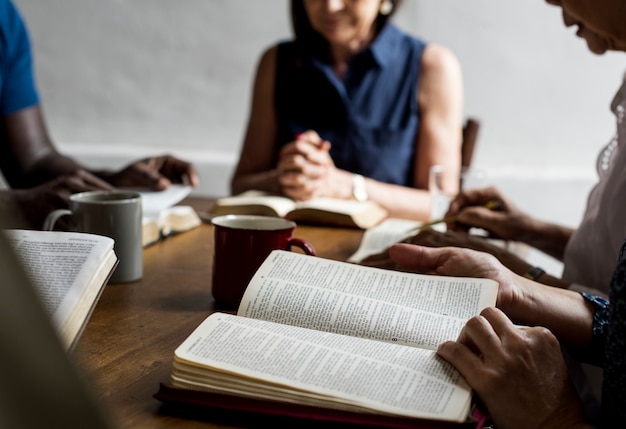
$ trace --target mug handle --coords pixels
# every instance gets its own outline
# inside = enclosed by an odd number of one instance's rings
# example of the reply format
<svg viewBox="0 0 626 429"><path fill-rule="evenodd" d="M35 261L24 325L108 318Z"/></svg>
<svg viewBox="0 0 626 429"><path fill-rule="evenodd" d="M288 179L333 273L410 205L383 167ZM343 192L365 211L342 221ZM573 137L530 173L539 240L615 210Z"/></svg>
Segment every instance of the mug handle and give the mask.
<svg viewBox="0 0 626 429"><path fill-rule="evenodd" d="M298 238L290 238L288 241L286 250L290 251L292 246L294 246L300 248L305 254L313 256L317 256L316 255L315 251L312 245L306 241Z"/></svg>
<svg viewBox="0 0 626 429"><path fill-rule="evenodd" d="M44 221L43 230L49 231L53 231L54 226L59 218L66 215L70 215L73 213L67 209L58 209L49 213Z"/></svg>

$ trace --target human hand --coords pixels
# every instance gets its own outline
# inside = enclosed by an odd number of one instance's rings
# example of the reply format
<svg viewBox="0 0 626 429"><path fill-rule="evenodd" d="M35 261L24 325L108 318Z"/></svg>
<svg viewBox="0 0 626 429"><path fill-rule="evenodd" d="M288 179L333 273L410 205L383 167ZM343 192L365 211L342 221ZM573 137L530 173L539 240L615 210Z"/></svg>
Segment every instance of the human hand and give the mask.
<svg viewBox="0 0 626 429"><path fill-rule="evenodd" d="M524 285L519 282L521 278L505 267L492 255L474 250L451 247L432 248L402 243L393 245L389 250L389 255L392 261L404 269L416 272L446 276L470 277L475 278L487 278L496 281L499 285L498 289L497 306L503 309L510 309L526 297Z"/></svg>
<svg viewBox="0 0 626 429"><path fill-rule="evenodd" d="M542 327L518 328L497 308L486 308L480 315L469 320L456 341L445 342L439 346L437 353L457 369L476 392L486 407L496 427L506 429L537 427L545 428L588 427L584 420L581 401L571 383L558 341L548 329Z"/></svg>
<svg viewBox="0 0 626 429"><path fill-rule="evenodd" d="M492 243L484 237L457 231L452 231L440 232L429 228L421 230L418 234L407 238L401 242L405 243L430 247L455 247L472 249L478 251L488 253L494 256L506 267L515 273L522 274L528 271L530 264L523 259L503 247ZM389 254L389 248L383 251L365 258L360 262L361 265L405 271L411 271L410 267L401 267L392 260Z"/></svg>
<svg viewBox="0 0 626 429"><path fill-rule="evenodd" d="M520 274L527 272L530 266L526 261L503 247L492 243L484 237L452 230L441 232L430 229L424 229L417 234L403 241L407 243L431 247L455 247L466 248L488 253L494 256L505 266L514 272Z"/></svg>
<svg viewBox="0 0 626 429"><path fill-rule="evenodd" d="M26 227L37 229L42 229L46 217L50 212L56 209L68 207L70 195L80 192L103 190L114 190L111 185L87 171L80 169L71 174L60 176L37 187L25 189L18 189L10 191L11 201L22 214L22 220ZM62 230L64 226L62 218L58 223Z"/></svg>
<svg viewBox="0 0 626 429"><path fill-rule="evenodd" d="M335 168L334 163L329 155L330 143L322 138L314 131L310 130L299 135L296 140L286 145L282 148L277 166L279 174L279 181L283 194L295 200L306 200L327 194L327 186L331 173Z"/></svg>
<svg viewBox="0 0 626 429"><path fill-rule="evenodd" d="M118 172L112 174L107 177L107 181L117 187L145 187L154 190L163 190L173 183L187 183L192 186L197 186L199 183L199 178L194 166L189 163L168 155L146 158L133 163Z"/></svg>
<svg viewBox="0 0 626 429"><path fill-rule="evenodd" d="M362 259L359 263L359 265L402 271L403 267L398 266L391 258L389 253L389 249L386 249L381 252L368 256ZM412 271L409 269L405 269L405 271Z"/></svg>
<svg viewBox="0 0 626 429"><path fill-rule="evenodd" d="M506 198L502 194L499 190L493 187L477 189L460 192L450 204L446 217L456 216L456 221L448 225L449 230L467 230L472 227L482 228L495 238L518 240L526 232L530 217L519 209ZM495 200L499 202L497 209L487 207L488 202Z"/></svg>

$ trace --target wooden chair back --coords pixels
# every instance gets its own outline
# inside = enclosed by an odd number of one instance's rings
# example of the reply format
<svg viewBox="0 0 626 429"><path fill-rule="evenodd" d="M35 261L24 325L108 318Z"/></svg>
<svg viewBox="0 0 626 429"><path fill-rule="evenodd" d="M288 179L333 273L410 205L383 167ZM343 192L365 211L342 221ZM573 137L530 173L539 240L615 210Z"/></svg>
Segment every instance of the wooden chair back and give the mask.
<svg viewBox="0 0 626 429"><path fill-rule="evenodd" d="M463 126L462 135L461 158L461 164L463 171L464 171L470 168L478 137L480 125L480 122L474 118L468 118Z"/></svg>

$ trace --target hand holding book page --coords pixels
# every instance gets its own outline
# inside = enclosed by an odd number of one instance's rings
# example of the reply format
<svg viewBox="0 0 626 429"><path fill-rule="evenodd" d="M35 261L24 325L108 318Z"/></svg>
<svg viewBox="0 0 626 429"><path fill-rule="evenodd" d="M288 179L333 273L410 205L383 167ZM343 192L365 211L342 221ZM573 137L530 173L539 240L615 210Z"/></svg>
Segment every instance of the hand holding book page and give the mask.
<svg viewBox="0 0 626 429"><path fill-rule="evenodd" d="M471 391L461 376L433 351L440 343L457 338L467 319L477 314L485 307L495 305L497 286L492 280L430 276L384 270L275 250L261 266L247 288L236 316L214 313L176 350L171 382L174 387L231 395L364 413L461 422L467 421L472 397Z"/></svg>

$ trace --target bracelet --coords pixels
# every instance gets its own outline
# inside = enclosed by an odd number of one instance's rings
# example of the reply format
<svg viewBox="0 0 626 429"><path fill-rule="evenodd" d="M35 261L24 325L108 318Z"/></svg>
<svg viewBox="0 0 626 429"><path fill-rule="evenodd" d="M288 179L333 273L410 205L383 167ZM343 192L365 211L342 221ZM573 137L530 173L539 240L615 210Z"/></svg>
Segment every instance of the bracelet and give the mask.
<svg viewBox="0 0 626 429"><path fill-rule="evenodd" d="M537 281L539 277L540 277L547 272L541 268L537 266L532 266L527 272L523 274L523 277L535 281Z"/></svg>
<svg viewBox="0 0 626 429"><path fill-rule="evenodd" d="M363 176L359 174L353 174L352 179L352 186L353 184L352 193L352 199L353 199L359 202L363 202L368 199L368 195L366 187L365 180Z"/></svg>

